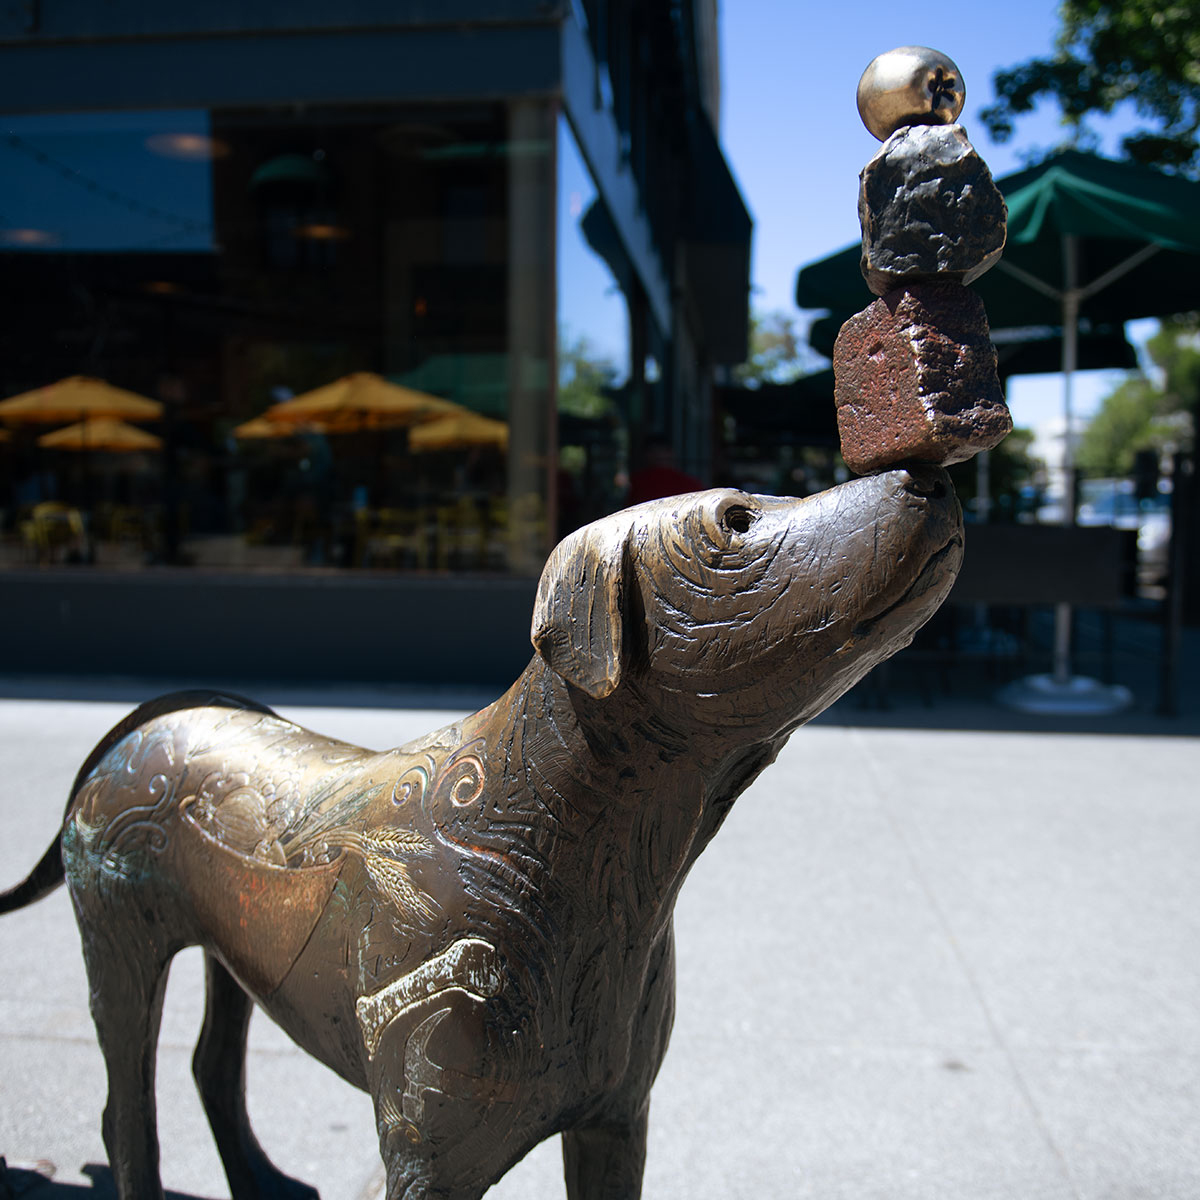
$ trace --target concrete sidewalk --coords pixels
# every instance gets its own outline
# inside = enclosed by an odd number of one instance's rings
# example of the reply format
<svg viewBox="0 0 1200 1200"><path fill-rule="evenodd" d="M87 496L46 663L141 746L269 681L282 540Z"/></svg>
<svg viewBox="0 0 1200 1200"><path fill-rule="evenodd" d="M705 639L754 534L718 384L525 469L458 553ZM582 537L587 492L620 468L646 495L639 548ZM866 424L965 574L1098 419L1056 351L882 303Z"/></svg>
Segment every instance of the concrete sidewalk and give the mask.
<svg viewBox="0 0 1200 1200"><path fill-rule="evenodd" d="M963 729L970 708L953 701L859 717L851 701L794 737L779 761L740 801L684 888L678 909L679 1007L672 1047L654 1092L646 1198L800 1197L827 1200L1193 1200L1200 1195L1200 933L1200 748L1187 725L1129 724L1142 732L1052 733ZM78 939L64 891L0 923L0 1150L12 1164L54 1163L53 1185L14 1171L19 1193L40 1200L108 1195L99 1127L105 1080L90 1021ZM381 1183L370 1102L298 1051L259 1013L252 1031L249 1101L259 1137L282 1168L317 1185L326 1200L376 1197ZM127 701L0 699L0 888L20 879L52 839L75 769L99 736L131 707ZM200 1017L200 957L192 950L175 960L162 1032L158 1083L164 1184L181 1198L229 1195L187 1068ZM356 707L279 707L302 724L370 746L394 745L460 715L439 710L374 708L359 694ZM556 1143L534 1151L490 1194L503 1200L559 1200L564 1195Z"/></svg>

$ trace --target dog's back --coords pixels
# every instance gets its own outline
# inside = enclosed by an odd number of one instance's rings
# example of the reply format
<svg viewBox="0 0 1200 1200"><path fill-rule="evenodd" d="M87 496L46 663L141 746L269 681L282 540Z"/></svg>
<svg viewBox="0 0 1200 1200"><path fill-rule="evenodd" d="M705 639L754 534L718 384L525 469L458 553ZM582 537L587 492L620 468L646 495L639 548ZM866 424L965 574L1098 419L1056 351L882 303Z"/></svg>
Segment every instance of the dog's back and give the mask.
<svg viewBox="0 0 1200 1200"><path fill-rule="evenodd" d="M65 820L69 817L76 797L85 780L110 751L128 735L161 716L209 706L249 710L272 715L271 710L253 701L227 693L204 690L190 690L167 694L140 705L109 731L93 749L77 773L69 795ZM62 853L62 829L37 865L23 881L0 894L0 915L24 908L49 894L65 881Z"/></svg>

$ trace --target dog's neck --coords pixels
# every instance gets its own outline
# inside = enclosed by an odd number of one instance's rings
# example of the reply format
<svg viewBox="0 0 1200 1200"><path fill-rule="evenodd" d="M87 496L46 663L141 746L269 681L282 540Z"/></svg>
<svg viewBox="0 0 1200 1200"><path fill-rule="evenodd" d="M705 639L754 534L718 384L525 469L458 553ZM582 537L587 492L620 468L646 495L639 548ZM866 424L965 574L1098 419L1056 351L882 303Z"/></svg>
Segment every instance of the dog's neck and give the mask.
<svg viewBox="0 0 1200 1200"><path fill-rule="evenodd" d="M668 921L677 890L691 865L719 827L736 797L774 757L779 745L759 743L735 752L719 745L702 746L654 712L631 680L606 699L596 700L571 686L536 656L508 694L468 722L473 735L483 735L496 762L502 762L510 794L530 794L551 819L530 834L540 843L530 848L569 891L577 885L612 912L621 907L642 925ZM604 899L604 887L623 890L619 906Z"/></svg>

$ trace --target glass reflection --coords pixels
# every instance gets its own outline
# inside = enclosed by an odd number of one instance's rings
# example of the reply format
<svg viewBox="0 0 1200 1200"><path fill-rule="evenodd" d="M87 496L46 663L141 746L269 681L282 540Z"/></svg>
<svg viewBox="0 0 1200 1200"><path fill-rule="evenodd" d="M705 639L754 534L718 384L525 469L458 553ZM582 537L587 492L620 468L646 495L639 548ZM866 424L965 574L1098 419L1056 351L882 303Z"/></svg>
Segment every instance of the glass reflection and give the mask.
<svg viewBox="0 0 1200 1200"><path fill-rule="evenodd" d="M479 105L56 115L6 119L0 149L3 195L0 257L9 285L0 301L0 397L12 397L78 374L157 400L162 414L136 425L159 440L158 448L83 443L76 451L39 441L49 431L102 412L63 413L36 420L0 408L0 563L168 563L258 569L311 567L535 572L552 537L552 362L555 157L554 115L545 101ZM367 375L375 391L295 420L286 407ZM436 400L413 413L396 408L401 394Z"/></svg>
<svg viewBox="0 0 1200 1200"><path fill-rule="evenodd" d="M617 280L631 276L614 229L565 117L558 123L558 293L557 404L559 437L558 506L560 535L623 506L628 494L631 392L630 381L630 317L628 301Z"/></svg>

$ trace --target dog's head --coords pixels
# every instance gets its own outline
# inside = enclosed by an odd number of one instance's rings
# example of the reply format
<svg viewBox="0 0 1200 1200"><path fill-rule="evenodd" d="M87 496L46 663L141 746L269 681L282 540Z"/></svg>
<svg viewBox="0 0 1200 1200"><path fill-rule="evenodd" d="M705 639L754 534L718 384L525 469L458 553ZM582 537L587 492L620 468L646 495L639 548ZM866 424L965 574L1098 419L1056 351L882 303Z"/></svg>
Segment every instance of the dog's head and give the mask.
<svg viewBox="0 0 1200 1200"><path fill-rule="evenodd" d="M718 489L651 502L611 515L569 535L553 552L540 579L532 627L533 645L550 667L576 688L601 701L630 689L668 718L754 738L783 733L820 712L880 661L907 644L947 595L962 559L961 511L944 471L920 468L858 479L800 501Z"/></svg>

